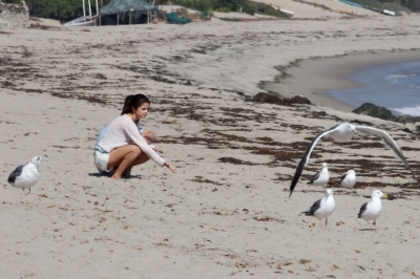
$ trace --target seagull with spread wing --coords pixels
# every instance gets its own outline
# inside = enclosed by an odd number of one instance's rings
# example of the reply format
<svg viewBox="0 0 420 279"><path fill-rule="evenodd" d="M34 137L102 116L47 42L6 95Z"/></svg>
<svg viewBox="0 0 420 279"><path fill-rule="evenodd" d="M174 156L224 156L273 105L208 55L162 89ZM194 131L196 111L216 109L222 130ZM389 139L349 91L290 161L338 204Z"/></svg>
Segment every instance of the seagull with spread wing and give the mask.
<svg viewBox="0 0 420 279"><path fill-rule="evenodd" d="M365 134L371 134L380 137L383 141L386 146L393 150L396 155L402 162L407 168L411 170L407 162L400 149L394 140L386 131L379 129L371 127L365 126L357 126L346 122L341 124L334 126L329 129L318 134L311 142L299 163L296 170L291 182L290 188L290 192L289 197L291 196L304 168L307 164L309 162L310 156L315 146L320 139L324 137L328 137L333 139L333 141L340 142L346 142L351 140L354 135L358 132Z"/></svg>

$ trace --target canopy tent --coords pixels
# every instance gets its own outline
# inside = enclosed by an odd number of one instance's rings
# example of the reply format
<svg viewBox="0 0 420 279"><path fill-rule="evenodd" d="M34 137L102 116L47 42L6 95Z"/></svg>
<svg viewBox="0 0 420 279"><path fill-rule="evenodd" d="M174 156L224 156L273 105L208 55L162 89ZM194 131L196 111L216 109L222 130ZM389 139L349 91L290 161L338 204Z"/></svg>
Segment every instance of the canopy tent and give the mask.
<svg viewBox="0 0 420 279"><path fill-rule="evenodd" d="M110 3L100 9L101 16L102 15L109 15L123 13L131 12L148 11L156 10L156 6L152 4L150 4L142 0L112 0Z"/></svg>

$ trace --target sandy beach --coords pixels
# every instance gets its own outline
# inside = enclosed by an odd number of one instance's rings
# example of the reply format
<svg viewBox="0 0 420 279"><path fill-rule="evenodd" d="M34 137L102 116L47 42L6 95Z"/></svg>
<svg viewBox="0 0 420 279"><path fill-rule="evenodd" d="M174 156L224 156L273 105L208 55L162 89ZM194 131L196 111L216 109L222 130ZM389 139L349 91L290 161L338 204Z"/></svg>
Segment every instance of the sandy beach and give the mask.
<svg viewBox="0 0 420 279"><path fill-rule="evenodd" d="M376 137L357 135L352 142L340 144L323 141L318 144L291 198L288 189L296 166L312 138L319 132L345 121L367 124L387 131L397 142L415 174L419 176L419 134L406 132L416 130L416 125L390 122L352 113L350 108L327 97L324 90L352 86L343 79L348 73L369 65L409 61L418 57L420 17L413 15L393 18L380 15L350 17L339 14L334 17L285 21L197 22L181 26L164 24L80 28L1 30L0 50L1 124L0 144L2 163L2 178L0 221L1 251L0 278L380 278L419 278L420 270L417 260L419 253L419 183L395 156ZM120 114L124 97L134 93L143 93L150 97L152 109L143 126L159 135L158 149L161 155L177 167L178 173L174 174L149 162L132 170L131 179L115 180L99 175L93 163L93 146L100 129ZM324 230L317 219L299 214L325 195L325 188L305 185L324 162L328 163L337 206L329 221L329 230ZM27 196L6 182L12 169L37 155L43 156L40 181ZM379 189L393 198L383 201L383 211L378 220L378 232L356 215L374 189ZM257 92L271 92L287 97L298 95L307 96L314 105L283 106L251 102ZM354 191L338 188L341 174L350 169L356 170L358 182Z"/></svg>

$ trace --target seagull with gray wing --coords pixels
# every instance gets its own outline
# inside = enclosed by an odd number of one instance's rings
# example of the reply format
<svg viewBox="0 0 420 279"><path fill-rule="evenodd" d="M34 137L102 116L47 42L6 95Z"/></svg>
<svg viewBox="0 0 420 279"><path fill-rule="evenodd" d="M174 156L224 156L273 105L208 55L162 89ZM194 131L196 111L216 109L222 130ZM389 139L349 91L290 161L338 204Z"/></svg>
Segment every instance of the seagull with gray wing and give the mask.
<svg viewBox="0 0 420 279"><path fill-rule="evenodd" d="M335 208L335 202L332 189L328 189L327 188L325 197L316 201L308 210L309 211L301 212L308 216L313 216L319 219L325 218L325 228L327 228L327 224L328 218L333 212Z"/></svg>
<svg viewBox="0 0 420 279"><path fill-rule="evenodd" d="M354 170L350 170L345 173L344 174L341 178L340 187L352 189L350 188L353 188L356 183L356 174Z"/></svg>
<svg viewBox="0 0 420 279"><path fill-rule="evenodd" d="M27 163L18 167L9 175L8 180L9 184L13 186L21 189L25 192L25 189L29 189L29 193L31 193L31 188L38 182L40 174L39 171L39 167L42 161L42 157L37 156Z"/></svg>
<svg viewBox="0 0 420 279"><path fill-rule="evenodd" d="M368 224L370 220L373 220L373 225L375 225L375 229L377 232L377 226L376 219L380 216L382 209L382 205L381 198L388 198L387 195L383 194L382 192L378 190L374 190L372 193L371 197L371 201L364 203L361 207L359 211L358 218L364 219Z"/></svg>
<svg viewBox="0 0 420 279"><path fill-rule="evenodd" d="M317 172L313 177L307 184L310 185L322 186L326 186L328 184L330 177L328 170L328 165L327 163L323 163L323 167L321 171Z"/></svg>

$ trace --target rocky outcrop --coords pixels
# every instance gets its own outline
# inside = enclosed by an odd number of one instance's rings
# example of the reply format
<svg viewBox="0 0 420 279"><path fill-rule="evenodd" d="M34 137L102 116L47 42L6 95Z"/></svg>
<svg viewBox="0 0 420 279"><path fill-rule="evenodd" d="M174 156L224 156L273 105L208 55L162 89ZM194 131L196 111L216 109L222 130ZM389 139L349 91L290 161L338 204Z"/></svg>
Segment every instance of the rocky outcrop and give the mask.
<svg viewBox="0 0 420 279"><path fill-rule="evenodd" d="M417 117L409 115L405 115L397 116L393 115L391 111L385 107L377 106L373 104L369 103L364 103L358 108L352 111L354 112L354 113L367 115L378 118L386 120L398 122L403 123L411 123L420 122L420 117Z"/></svg>
<svg viewBox="0 0 420 279"><path fill-rule="evenodd" d="M12 4L8 4L0 2L0 29L5 28L24 28L28 27L29 21L29 11L24 1L22 1L23 5Z"/></svg>
<svg viewBox="0 0 420 279"><path fill-rule="evenodd" d="M367 115L370 116L387 120L395 121L397 117L393 115L391 111L389 109L382 107L369 103L364 103L358 108L352 111L354 112L354 113Z"/></svg>
<svg viewBox="0 0 420 279"><path fill-rule="evenodd" d="M280 98L270 94L262 92L259 92L258 94L253 97L252 101L256 102L263 103L275 104L285 106L291 106L294 104L306 104L311 105L311 102L307 98L300 96L295 96L291 98L286 98L284 97Z"/></svg>

